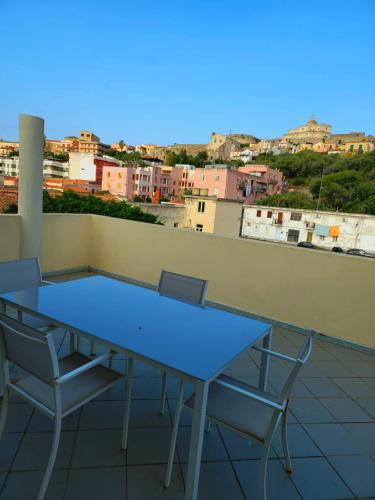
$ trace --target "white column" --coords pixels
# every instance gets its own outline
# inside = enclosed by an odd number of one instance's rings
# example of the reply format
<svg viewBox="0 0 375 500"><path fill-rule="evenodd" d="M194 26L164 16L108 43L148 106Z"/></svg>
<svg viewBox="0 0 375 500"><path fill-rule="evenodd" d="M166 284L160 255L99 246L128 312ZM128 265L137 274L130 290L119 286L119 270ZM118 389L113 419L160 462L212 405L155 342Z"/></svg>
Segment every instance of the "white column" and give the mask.
<svg viewBox="0 0 375 500"><path fill-rule="evenodd" d="M19 138L20 142L19 153L19 181L18 212L21 216L21 237L20 258L39 257L41 252L43 197L43 169L44 147L44 119L29 115L19 115Z"/></svg>

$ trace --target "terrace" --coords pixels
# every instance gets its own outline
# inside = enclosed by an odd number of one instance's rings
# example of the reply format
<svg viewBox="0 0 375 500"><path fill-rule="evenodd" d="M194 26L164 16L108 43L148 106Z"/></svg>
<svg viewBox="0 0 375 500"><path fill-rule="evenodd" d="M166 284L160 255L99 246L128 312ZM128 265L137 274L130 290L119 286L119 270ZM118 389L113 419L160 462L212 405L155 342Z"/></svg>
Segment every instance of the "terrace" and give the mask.
<svg viewBox="0 0 375 500"><path fill-rule="evenodd" d="M162 269L208 279L208 304L267 320L274 325L273 348L287 354L295 355L304 338L303 333L311 327L318 332L310 361L302 370L295 386L290 406L289 437L294 473L289 477L282 468L280 434L274 438L268 468L268 498L286 499L301 498L312 499L363 498L375 496L375 341L373 331L374 260L302 249L259 241L234 239L91 215L47 214L41 217L41 262L43 271L50 281L58 282L85 277L98 273L151 288L155 287ZM124 454L120 449L124 388L116 386L65 420L58 458L48 494L51 499L183 499L191 421L188 411L184 410L178 443L177 464L170 489L164 490L163 483L178 385L177 378L169 377L166 415L159 416L160 372L148 366L136 362L128 451ZM47 461L52 434L49 421L20 400L13 399L6 432L0 442L0 499L31 499L35 497ZM254 499L255 495L260 457L258 446L221 427L214 427L205 438L198 499ZM20 209L20 215L0 215L0 262L23 257L28 224L37 231L37 227ZM228 370L230 375L254 383L259 372L259 354L250 350L234 361ZM286 362L272 360L269 379L274 391L279 388L287 373ZM60 356L66 354L69 340L61 332L55 337ZM118 355L112 367L125 371L126 361ZM83 350L88 352L88 344L83 341Z"/></svg>

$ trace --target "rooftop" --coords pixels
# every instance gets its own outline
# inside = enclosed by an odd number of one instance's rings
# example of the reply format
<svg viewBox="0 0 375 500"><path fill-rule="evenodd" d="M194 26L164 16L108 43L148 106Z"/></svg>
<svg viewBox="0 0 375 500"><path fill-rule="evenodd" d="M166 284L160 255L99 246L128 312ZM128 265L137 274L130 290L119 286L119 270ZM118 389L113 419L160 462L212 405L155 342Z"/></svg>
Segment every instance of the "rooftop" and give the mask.
<svg viewBox="0 0 375 500"><path fill-rule="evenodd" d="M289 477L282 468L280 435L274 437L268 468L268 498L282 499L319 498L331 499L375 496L375 357L322 339L315 340L311 359L302 370L293 392L289 416L289 439L294 472ZM168 411L163 417L158 414L161 381L159 371L137 361L135 368L135 377L128 449L126 453L120 451L124 390L122 382L65 419L63 434L56 466L49 489L50 498L56 500L97 499L162 500L183 498L191 420L189 412L184 410L178 443L177 463L170 489L164 490L162 481L165 471L179 380L170 376L167 401ZM34 499L47 460L52 436L50 421L19 399L14 397L0 453L0 499ZM224 428L214 426L205 438L200 481L199 499L251 499L256 485L259 450L257 445ZM255 351L249 350L234 361L228 370L230 375L251 383L256 382L260 358ZM293 356L305 337L292 328L274 327L273 348ZM280 360L271 362L270 377L271 389L276 390L288 372L286 363ZM76 272L48 277L50 281L59 282L91 276L93 272ZM63 331L55 334L57 347L60 357L68 353L68 340ZM126 360L118 354L112 364L116 370L125 371ZM83 341L83 353L90 351L87 342ZM15 378L20 375L14 369L11 375Z"/></svg>

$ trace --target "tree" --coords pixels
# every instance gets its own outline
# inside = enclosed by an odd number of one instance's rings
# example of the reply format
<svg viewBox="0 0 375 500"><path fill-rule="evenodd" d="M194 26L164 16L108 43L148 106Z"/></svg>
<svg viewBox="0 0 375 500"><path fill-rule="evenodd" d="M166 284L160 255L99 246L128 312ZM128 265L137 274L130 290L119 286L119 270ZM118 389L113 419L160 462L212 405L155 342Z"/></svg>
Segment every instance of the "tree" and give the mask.
<svg viewBox="0 0 375 500"><path fill-rule="evenodd" d="M288 193L280 194L269 196L263 199L256 202L257 205L266 206L280 207L291 208L299 208L310 209L315 208L315 204L311 197L301 192L290 192Z"/></svg>
<svg viewBox="0 0 375 500"><path fill-rule="evenodd" d="M124 201L105 200L93 195L80 195L70 190L66 190L62 195L52 197L47 191L43 191L43 213L70 213L93 214L125 219L156 224L161 224L158 217L152 214L143 212L139 207L135 207ZM17 205L11 205L5 213L17 213Z"/></svg>

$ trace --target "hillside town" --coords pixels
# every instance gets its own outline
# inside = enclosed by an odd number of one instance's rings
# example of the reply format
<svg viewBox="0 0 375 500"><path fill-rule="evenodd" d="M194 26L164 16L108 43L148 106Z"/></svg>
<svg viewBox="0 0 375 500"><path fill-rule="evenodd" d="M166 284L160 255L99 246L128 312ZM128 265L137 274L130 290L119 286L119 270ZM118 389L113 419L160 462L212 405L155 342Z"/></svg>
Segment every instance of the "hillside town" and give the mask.
<svg viewBox="0 0 375 500"><path fill-rule="evenodd" d="M122 139L111 145L102 143L99 137L90 131L81 131L79 136L67 136L61 140L45 138L44 188L52 198L71 191L80 196L94 195L104 201L125 201L156 217L159 222L169 227L218 234L229 237L253 238L328 250L375 253L375 217L365 208L357 213L344 214L346 205L337 206L335 211L321 200L324 169L323 165L319 186L319 175L311 179L311 192L318 190L316 203L312 197L306 207L301 200L306 200L306 178L295 176L278 167L278 160L291 155L296 158L304 154L314 154L328 163L333 158L360 158L375 150L375 137L362 132L332 133L332 125L320 123L312 115L306 124L289 130L281 138L261 139L249 134L222 134L211 132L209 144L176 144L169 146L150 144L127 145ZM0 212L11 212L17 204L19 171L18 142L0 141ZM294 204L289 201L299 196L300 200ZM283 196L289 200L283 204Z"/></svg>

